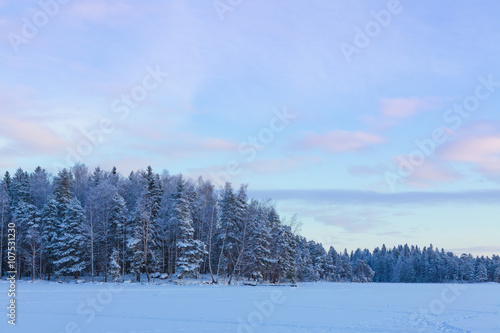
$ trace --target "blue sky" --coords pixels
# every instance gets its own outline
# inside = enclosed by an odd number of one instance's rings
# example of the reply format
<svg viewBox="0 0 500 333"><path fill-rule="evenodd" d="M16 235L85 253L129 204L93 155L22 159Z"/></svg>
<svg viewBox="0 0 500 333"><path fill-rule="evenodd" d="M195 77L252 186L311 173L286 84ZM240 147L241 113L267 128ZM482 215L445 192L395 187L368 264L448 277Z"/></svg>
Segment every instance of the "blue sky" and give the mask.
<svg viewBox="0 0 500 333"><path fill-rule="evenodd" d="M216 182L249 183L252 196L275 198L280 212L288 218L296 212L303 223L301 234L326 245L350 249L409 243L435 246L476 254L500 254L499 198L500 162L500 23L497 16L500 5L497 1L483 1L480 5L466 1L308 1L223 0L209 1L18 1L0 0L0 170L33 169L40 164L53 172L78 160L91 167L118 168L122 174L151 165L156 170L210 178Z"/></svg>

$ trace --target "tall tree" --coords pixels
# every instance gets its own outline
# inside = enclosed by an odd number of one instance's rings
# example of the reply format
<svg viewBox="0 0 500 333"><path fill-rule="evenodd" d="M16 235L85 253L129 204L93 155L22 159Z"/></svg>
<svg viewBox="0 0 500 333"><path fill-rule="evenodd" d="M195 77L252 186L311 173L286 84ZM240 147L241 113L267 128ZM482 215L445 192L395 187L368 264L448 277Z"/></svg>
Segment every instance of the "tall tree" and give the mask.
<svg viewBox="0 0 500 333"><path fill-rule="evenodd" d="M203 259L203 255L205 251L205 244L199 240L194 240L194 229L192 226L193 221L192 219L189 200L185 192L183 191L184 187L180 183L175 200L173 213L171 221L172 224L178 225L179 232L176 244L178 250L177 267L176 273L177 273L179 279L186 277L197 277L200 265Z"/></svg>
<svg viewBox="0 0 500 333"><path fill-rule="evenodd" d="M57 260L56 254L59 249L61 234L62 236L62 220L59 219L58 204L54 197L50 196L43 209L41 221L42 227L42 245L45 250L45 271L49 281L54 268L53 264L55 260Z"/></svg>
<svg viewBox="0 0 500 333"><path fill-rule="evenodd" d="M66 276L73 275L76 280L79 276L89 263L85 261L83 248L84 246L84 237L82 234L82 228L85 218L84 212L78 199L74 198L68 203L61 226L62 232L58 241L58 246L55 254L58 259L54 263L56 267L56 274Z"/></svg>

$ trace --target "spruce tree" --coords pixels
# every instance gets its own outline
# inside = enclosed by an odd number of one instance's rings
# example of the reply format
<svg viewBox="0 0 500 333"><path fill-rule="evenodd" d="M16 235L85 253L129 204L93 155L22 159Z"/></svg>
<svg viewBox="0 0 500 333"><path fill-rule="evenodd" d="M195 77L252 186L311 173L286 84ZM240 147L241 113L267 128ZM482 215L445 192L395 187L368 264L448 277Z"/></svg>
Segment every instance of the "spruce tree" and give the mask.
<svg viewBox="0 0 500 333"><path fill-rule="evenodd" d="M172 224L178 225L179 232L176 244L178 255L176 267L177 267L176 272L179 279L186 277L197 277L201 261L203 260L203 255L205 251L205 244L199 240L194 240L194 229L192 226L192 219L191 212L189 208L189 202L183 191L183 186L179 184L178 192L175 199L174 205L174 209L171 221Z"/></svg>
<svg viewBox="0 0 500 333"><path fill-rule="evenodd" d="M62 220L59 219L58 208L58 204L54 197L49 197L49 198L43 209L41 221L42 227L42 243L44 248L45 258L45 270L48 276L49 281L54 268L53 263L58 258L54 255L59 251L59 240L62 234Z"/></svg>
<svg viewBox="0 0 500 333"><path fill-rule="evenodd" d="M58 258L54 263L57 275L68 276L73 275L75 279L78 279L79 275L86 267L88 263L84 257L84 250L85 240L82 234L82 227L85 217L83 209L78 199L74 198L68 203L61 226L62 232L58 240L58 245L54 254Z"/></svg>

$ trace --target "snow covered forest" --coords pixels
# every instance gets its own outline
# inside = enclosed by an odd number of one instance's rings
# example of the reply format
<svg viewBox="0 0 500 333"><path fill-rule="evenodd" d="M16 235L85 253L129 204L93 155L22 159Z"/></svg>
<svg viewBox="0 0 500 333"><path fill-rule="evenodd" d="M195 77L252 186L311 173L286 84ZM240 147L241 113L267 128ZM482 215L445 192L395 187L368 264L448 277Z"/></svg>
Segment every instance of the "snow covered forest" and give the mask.
<svg viewBox="0 0 500 333"><path fill-rule="evenodd" d="M460 257L431 246L422 248L406 245L387 249L385 245L374 250L337 251L332 247L326 251L322 245L298 235L297 220L283 221L270 200L248 199L246 185L234 190L229 182L219 190L210 181L200 178L195 181L165 172L158 174L149 167L122 177L116 170L106 171L97 168L91 172L84 164L78 164L70 169L63 169L54 178L39 166L32 174L19 168L13 176L6 172L0 183L0 210L1 226L0 249L0 277L7 273L7 229L14 224L17 244L16 249L18 278L27 278L52 280L66 277L79 278L84 276L96 281L123 281L127 275L135 281L169 275L170 279L197 278L202 274L214 283L223 280L229 284L239 280L264 281L275 283L287 281L378 282L475 282L500 281L500 256L474 258L464 253Z"/></svg>

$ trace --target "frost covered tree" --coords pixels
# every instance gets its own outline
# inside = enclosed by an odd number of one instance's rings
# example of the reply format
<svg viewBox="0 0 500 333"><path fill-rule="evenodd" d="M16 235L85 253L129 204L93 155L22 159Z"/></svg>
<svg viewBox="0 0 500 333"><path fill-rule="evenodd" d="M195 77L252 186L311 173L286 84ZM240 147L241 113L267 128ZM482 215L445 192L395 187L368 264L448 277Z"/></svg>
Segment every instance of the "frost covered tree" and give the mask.
<svg viewBox="0 0 500 333"><path fill-rule="evenodd" d="M358 258L357 262L354 267L353 272L353 281L356 282L361 282L365 283L368 282L372 282L374 277L375 273L372 269L364 260Z"/></svg>
<svg viewBox="0 0 500 333"><path fill-rule="evenodd" d="M219 220L221 231L218 237L218 247L219 257L217 265L217 276L221 270L224 270L226 275L231 275L236 259L236 252L239 241L239 231L237 217L235 213L236 209L236 199L232 187L230 183L226 183L222 193L220 203L219 201L220 222Z"/></svg>
<svg viewBox="0 0 500 333"><path fill-rule="evenodd" d="M78 279L79 275L86 267L88 263L84 257L84 237L82 234L82 227L85 217L83 209L78 199L74 198L68 204L64 213L64 217L61 224L61 233L57 240L57 245L54 251L54 255L58 258L54 263L56 270L56 274L60 276L68 276L72 275L76 279Z"/></svg>
<svg viewBox="0 0 500 333"><path fill-rule="evenodd" d="M17 223L24 226L26 230L24 235L26 246L23 250L23 256L26 260L26 264L31 270L32 281L34 281L36 277L36 271L40 266L38 261L40 257L42 249L41 222L40 214L38 211L37 207L32 204L26 203L21 200L18 205L16 216Z"/></svg>
<svg viewBox="0 0 500 333"><path fill-rule="evenodd" d="M39 211L41 211L47 201L52 189L48 174L45 169L42 169L39 165L35 170L30 176L30 195L33 201L32 203L36 206Z"/></svg>
<svg viewBox="0 0 500 333"><path fill-rule="evenodd" d="M271 237L271 231L266 218L267 207L262 206L257 200L252 200L249 206L248 241L243 260L243 270L249 277L256 281L263 280L268 269L271 263L270 257L271 253L270 249Z"/></svg>
<svg viewBox="0 0 500 333"><path fill-rule="evenodd" d="M498 266L494 272L494 280L492 281L500 283L500 266Z"/></svg>
<svg viewBox="0 0 500 333"><path fill-rule="evenodd" d="M473 258L471 255L463 254L462 254L460 258L460 274L461 280L469 282L474 282L475 278L475 271Z"/></svg>
<svg viewBox="0 0 500 333"><path fill-rule="evenodd" d="M128 217L128 212L125 201L123 197L117 193L114 194L111 205L110 218L112 225L114 225L116 232L114 242L114 249L113 254L116 249L118 251L119 261L117 262L121 264L121 275L124 276L125 274L125 270L128 258L128 253L127 242L130 236L130 227Z"/></svg>
<svg viewBox="0 0 500 333"><path fill-rule="evenodd" d="M486 267L484 263L479 263L479 264L477 267L475 278L475 282L484 282L488 281L488 276Z"/></svg>
<svg viewBox="0 0 500 333"><path fill-rule="evenodd" d="M158 175L154 174L151 167L148 167L147 171L144 176L146 181L146 185L142 192L142 195L138 201L135 209L134 226L133 235L129 241L129 246L131 247L133 255L132 264L137 280L140 281L140 273L145 271L149 283L150 279L149 273L154 269L157 269L160 261L157 250L158 249L157 236L157 221L160 210L160 205L162 196L160 184Z"/></svg>
<svg viewBox="0 0 500 333"><path fill-rule="evenodd" d="M118 249L114 248L112 252L110 259L109 269L109 273L114 281L117 282L120 280L121 276L121 268L119 263L120 261L120 255Z"/></svg>
<svg viewBox="0 0 500 333"><path fill-rule="evenodd" d="M245 265L241 262L248 244L248 228L249 220L247 190L247 185L241 185L234 201L234 209L233 213L234 217L234 228L230 234L230 239L232 239L233 245L233 249L232 254L233 262L231 265L231 270L228 270L228 274L229 278L228 283L230 284L234 277L240 278L239 277L243 271L241 267Z"/></svg>
<svg viewBox="0 0 500 333"><path fill-rule="evenodd" d="M180 182L175 199L171 223L178 226L179 231L176 243L178 254L176 266L177 266L176 272L179 279L186 277L197 277L198 272L202 261L205 250L205 244L199 240L194 240L194 228L191 226L193 221L189 207L189 202L185 195L183 184Z"/></svg>
<svg viewBox="0 0 500 333"><path fill-rule="evenodd" d="M63 218L68 205L72 199L71 188L73 181L73 176L69 170L64 169L59 172L57 176L54 180L54 189L53 194L58 206L57 207L60 220Z"/></svg>
<svg viewBox="0 0 500 333"><path fill-rule="evenodd" d="M52 197L50 197L44 207L42 213L41 223L42 225L42 237L41 237L44 250L45 266L45 271L48 277L49 281L53 270L53 262L58 259L55 254L58 250L61 227L62 222L59 218L57 201Z"/></svg>

